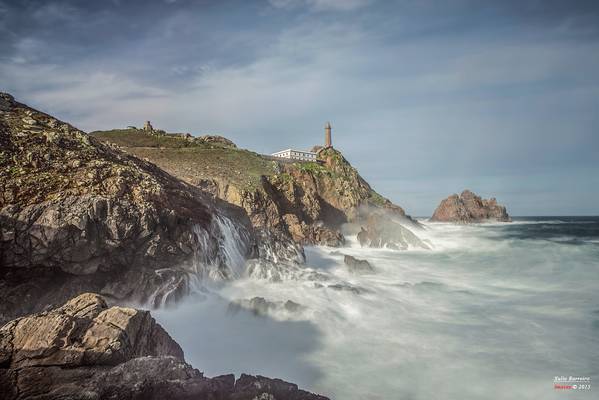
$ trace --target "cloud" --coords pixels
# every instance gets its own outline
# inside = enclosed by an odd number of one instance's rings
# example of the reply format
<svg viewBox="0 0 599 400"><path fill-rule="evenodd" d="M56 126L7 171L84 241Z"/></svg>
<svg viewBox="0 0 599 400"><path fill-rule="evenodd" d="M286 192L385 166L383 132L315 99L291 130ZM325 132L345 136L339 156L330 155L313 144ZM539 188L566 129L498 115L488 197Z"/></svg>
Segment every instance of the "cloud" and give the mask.
<svg viewBox="0 0 599 400"><path fill-rule="evenodd" d="M114 73L98 71L82 71L78 68L46 64L30 66L26 69L16 63L11 65L0 65L0 76L9 77L14 87L6 87L2 89L14 93L26 93L26 95L17 99L41 110L52 114L88 131L98 127L106 127L111 125L124 126L124 121L141 122L148 115L161 115L160 99L169 95L164 90L141 85L128 77Z"/></svg>
<svg viewBox="0 0 599 400"><path fill-rule="evenodd" d="M276 8L291 9L305 7L314 11L348 11L358 9L366 6L372 3L372 0L269 0L269 3Z"/></svg>
<svg viewBox="0 0 599 400"><path fill-rule="evenodd" d="M76 7L66 2L49 2L36 6L32 11L31 16L39 23L48 24L63 23L81 18L81 16Z"/></svg>
<svg viewBox="0 0 599 400"><path fill-rule="evenodd" d="M599 41L581 31L557 29L560 24L464 27L464 21L446 17L447 11L424 15L378 12L374 6L366 13L304 14L297 5L316 11L315 1L278 5L289 11L275 17L257 12L255 21L245 14L207 10L166 13L151 25L132 18L134 36L128 35L129 25L111 33L120 40L110 45L90 43L97 52L88 50L88 42L48 41L34 31L20 36L0 63L0 81L20 99L89 130L137 125L150 118L156 127L172 131L223 134L246 148L265 153L288 147L308 148L322 141L322 124L329 119L333 124L333 142L378 190L402 204L413 214L426 215L449 193L463 190L460 183L514 203L525 213L534 208L533 193L549 193L550 177L572 173L572 185L583 185L599 156L597 108L599 96ZM548 211L568 206L563 196L555 203L546 202ZM588 188L586 198L598 199L598 191ZM530 202L526 202L526 181L530 184ZM588 201L577 208L590 210ZM108 23L110 14L102 14ZM92 25L89 37L95 37Z"/></svg>

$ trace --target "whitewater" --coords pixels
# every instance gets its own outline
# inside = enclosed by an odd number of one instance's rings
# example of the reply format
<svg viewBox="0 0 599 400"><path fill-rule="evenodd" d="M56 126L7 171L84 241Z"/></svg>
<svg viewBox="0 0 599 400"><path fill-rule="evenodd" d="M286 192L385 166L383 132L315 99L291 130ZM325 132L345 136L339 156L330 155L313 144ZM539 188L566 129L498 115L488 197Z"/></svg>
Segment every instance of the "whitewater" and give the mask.
<svg viewBox="0 0 599 400"><path fill-rule="evenodd" d="M236 280L207 288L174 307L154 311L156 318L184 349L187 361L209 376L232 372L267 375L297 383L301 388L340 399L590 399L598 389L561 391L554 389L554 377L559 376L582 376L599 377L599 217L520 218L511 223L458 225L422 222L425 228L414 232L434 245L432 250L417 249L402 251L361 248L351 237L345 248L306 247L306 265L278 267L276 277L245 272ZM368 274L352 274L342 261L345 254L370 261L376 272ZM256 296L272 303L266 314L230 305ZM285 307L288 300L299 306Z"/></svg>

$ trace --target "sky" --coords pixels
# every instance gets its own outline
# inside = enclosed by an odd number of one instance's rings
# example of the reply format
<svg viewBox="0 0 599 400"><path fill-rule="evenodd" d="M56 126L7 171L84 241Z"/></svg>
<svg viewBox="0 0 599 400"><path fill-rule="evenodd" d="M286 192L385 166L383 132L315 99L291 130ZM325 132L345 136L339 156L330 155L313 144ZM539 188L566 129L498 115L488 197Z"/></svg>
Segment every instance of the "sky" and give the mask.
<svg viewBox="0 0 599 400"><path fill-rule="evenodd" d="M273 0L253 1L131 0L83 1L0 0L0 91L10 92L16 99L88 131L142 125L145 120L166 131L225 135L241 147L268 154L288 147L307 149L324 141L324 122L331 121L333 143L376 190L404 208L411 216L430 216L441 199L467 188L485 197L496 197L512 215L599 215L599 1L503 0L499 1L471 0L436 1L428 0Z"/></svg>

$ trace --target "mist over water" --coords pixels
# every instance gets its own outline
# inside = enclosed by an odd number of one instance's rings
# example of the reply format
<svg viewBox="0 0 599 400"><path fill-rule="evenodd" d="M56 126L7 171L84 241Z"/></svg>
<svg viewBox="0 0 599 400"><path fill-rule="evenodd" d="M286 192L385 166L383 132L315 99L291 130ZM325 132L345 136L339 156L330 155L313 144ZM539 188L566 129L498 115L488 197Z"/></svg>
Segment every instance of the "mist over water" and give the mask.
<svg viewBox="0 0 599 400"><path fill-rule="evenodd" d="M314 273L299 274L292 270L279 282L248 276L214 287L176 307L155 312L156 317L183 347L188 361L208 375L243 372L273 376L297 383L300 387L339 399L590 399L596 391L558 391L553 389L553 378L560 375L589 376L595 381L599 376L599 217L561 218L521 218L510 224L453 225L425 223L426 230L416 233L434 245L434 250L408 250L362 249L353 241L348 248L335 249L320 247L306 248L306 267ZM265 316L246 311L232 312L229 302L258 296L272 302L292 301L304 306L297 311L273 306ZM368 260L376 270L374 274L352 275L343 263L343 253Z"/></svg>

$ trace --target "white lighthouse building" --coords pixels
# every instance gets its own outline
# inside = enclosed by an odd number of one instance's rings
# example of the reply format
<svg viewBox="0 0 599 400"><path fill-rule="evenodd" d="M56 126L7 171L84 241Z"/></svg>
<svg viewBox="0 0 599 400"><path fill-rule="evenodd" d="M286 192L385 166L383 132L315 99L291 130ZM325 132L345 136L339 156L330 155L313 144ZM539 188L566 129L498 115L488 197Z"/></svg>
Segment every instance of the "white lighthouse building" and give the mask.
<svg viewBox="0 0 599 400"><path fill-rule="evenodd" d="M282 150L271 154L271 156L281 158L297 160L302 161L317 161L317 153L308 151L297 150L290 148L288 149ZM332 147L331 126L328 121L325 126L325 148L329 148Z"/></svg>

